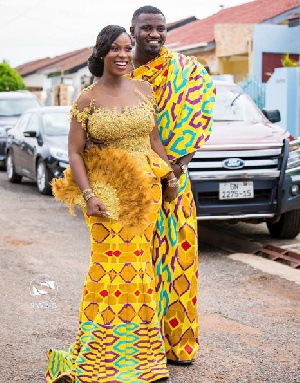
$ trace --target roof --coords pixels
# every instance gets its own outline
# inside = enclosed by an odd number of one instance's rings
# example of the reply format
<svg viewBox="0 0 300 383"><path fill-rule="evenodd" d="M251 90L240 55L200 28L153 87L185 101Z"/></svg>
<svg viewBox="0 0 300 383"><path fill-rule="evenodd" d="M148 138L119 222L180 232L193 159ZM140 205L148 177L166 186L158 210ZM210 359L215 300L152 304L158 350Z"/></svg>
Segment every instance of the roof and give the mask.
<svg viewBox="0 0 300 383"><path fill-rule="evenodd" d="M0 92L0 98L3 99L15 99L32 98L37 98L32 93L26 90L18 90L16 91Z"/></svg>
<svg viewBox="0 0 300 383"><path fill-rule="evenodd" d="M272 0L272 4L270 6L270 0L256 0L237 6L224 9L213 15L201 20L197 20L174 30L169 32L166 45L173 49L180 47L188 46L199 43L209 43L214 41L214 27L216 24L229 23L245 23L255 24L262 23L286 12L299 7L299 0Z"/></svg>
<svg viewBox="0 0 300 383"><path fill-rule="evenodd" d="M176 22L167 24L169 30L166 45L173 49L202 44L204 46L208 43L214 41L214 28L215 24L230 23L249 23L254 24L263 22L271 19L288 11L295 9L295 13L299 12L299 0L272 0L272 6L270 6L270 0L257 0L233 7L224 9L213 15L201 20L197 20L193 21L193 17L183 19ZM67 53L51 58L49 57L26 63L15 68L21 76L29 76L30 74L41 73L49 74L60 72L73 72L87 65L87 60L92 51L92 46Z"/></svg>
<svg viewBox="0 0 300 383"><path fill-rule="evenodd" d="M170 31L180 27L189 23L198 19L194 16L190 16L190 17L185 18L169 23L167 23L166 28L167 26L167 31Z"/></svg>
<svg viewBox="0 0 300 383"><path fill-rule="evenodd" d="M28 112L33 112L41 114L44 113L50 112L52 113L67 112L70 110L71 106L62 106L54 105L56 106L51 105L53 106L43 106L36 108L31 108L25 111Z"/></svg>
<svg viewBox="0 0 300 383"><path fill-rule="evenodd" d="M27 76L31 74L46 71L44 72L51 73L67 71L70 72L86 65L87 60L90 55L93 49L89 47L70 52L51 58L49 57L42 59L26 63L15 68L21 76Z"/></svg>

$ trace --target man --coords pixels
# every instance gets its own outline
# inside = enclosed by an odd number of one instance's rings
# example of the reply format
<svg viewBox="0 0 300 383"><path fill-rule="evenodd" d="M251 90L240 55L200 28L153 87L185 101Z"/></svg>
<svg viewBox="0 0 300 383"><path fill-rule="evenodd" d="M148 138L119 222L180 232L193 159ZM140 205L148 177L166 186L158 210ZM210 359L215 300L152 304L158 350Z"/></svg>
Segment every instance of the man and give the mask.
<svg viewBox="0 0 300 383"><path fill-rule="evenodd" d="M198 278L198 251L196 209L187 172L187 166L193 155L205 142L209 137L211 132L212 114L215 97L215 88L206 70L195 59L167 50L164 46L167 34L165 17L159 9L151 6L144 6L135 11L132 18L131 34L135 41L134 66L131 77L146 80L152 85L157 104L157 119L160 136L171 164L180 184L178 197L170 203L164 202L159 215L153 246L153 259L157 275L157 285L159 308L164 335L167 358L170 363L183 364L191 364L198 348L197 282Z"/></svg>

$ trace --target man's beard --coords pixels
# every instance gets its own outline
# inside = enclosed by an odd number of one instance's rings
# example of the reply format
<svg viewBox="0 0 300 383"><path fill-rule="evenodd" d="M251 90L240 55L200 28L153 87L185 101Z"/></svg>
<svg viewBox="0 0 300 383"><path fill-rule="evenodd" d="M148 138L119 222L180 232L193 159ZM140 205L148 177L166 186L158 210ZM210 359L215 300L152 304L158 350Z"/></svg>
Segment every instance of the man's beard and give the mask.
<svg viewBox="0 0 300 383"><path fill-rule="evenodd" d="M153 57L154 58L158 56L160 51L160 46L159 48L153 47L151 50L151 47L145 47L145 53L151 57Z"/></svg>

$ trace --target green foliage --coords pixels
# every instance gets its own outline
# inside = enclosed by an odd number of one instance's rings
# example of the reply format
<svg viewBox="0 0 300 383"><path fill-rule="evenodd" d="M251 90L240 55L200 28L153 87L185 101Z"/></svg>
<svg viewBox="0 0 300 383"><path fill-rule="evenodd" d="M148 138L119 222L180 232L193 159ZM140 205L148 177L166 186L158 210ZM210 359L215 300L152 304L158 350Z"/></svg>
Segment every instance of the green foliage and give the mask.
<svg viewBox="0 0 300 383"><path fill-rule="evenodd" d="M25 90L26 86L22 78L17 71L13 68L7 63L6 62L2 62L1 64L0 62L0 92L8 91Z"/></svg>

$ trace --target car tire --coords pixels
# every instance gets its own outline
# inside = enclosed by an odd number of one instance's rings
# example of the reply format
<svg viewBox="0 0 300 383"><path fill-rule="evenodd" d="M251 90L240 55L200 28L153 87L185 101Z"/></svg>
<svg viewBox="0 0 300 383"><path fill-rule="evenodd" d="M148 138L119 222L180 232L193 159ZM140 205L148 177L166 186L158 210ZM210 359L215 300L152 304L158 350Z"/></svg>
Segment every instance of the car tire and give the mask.
<svg viewBox="0 0 300 383"><path fill-rule="evenodd" d="M36 176L37 188L40 194L45 195L50 195L52 190L49 182L50 182L49 172L44 161L40 158L37 162L36 171Z"/></svg>
<svg viewBox="0 0 300 383"><path fill-rule="evenodd" d="M6 171L9 182L14 183L20 183L22 179L22 176L17 173L16 174L13 158L12 152L11 154L10 150L7 154L6 163Z"/></svg>
<svg viewBox="0 0 300 383"><path fill-rule="evenodd" d="M296 210L293 210L282 214L279 221L275 223L267 223L268 230L272 237L280 239L294 239L300 232L300 209Z"/></svg>

